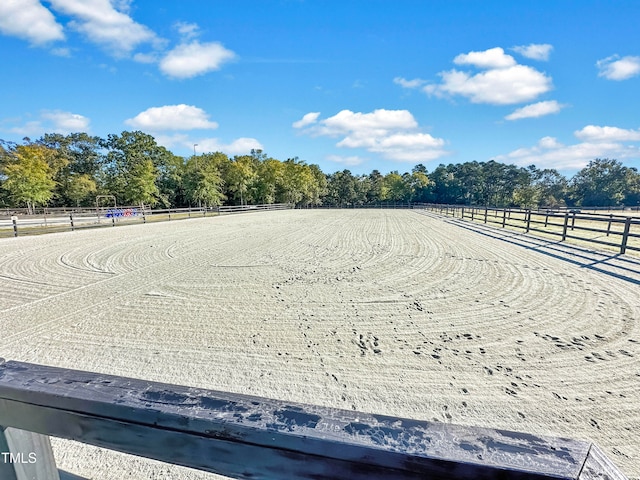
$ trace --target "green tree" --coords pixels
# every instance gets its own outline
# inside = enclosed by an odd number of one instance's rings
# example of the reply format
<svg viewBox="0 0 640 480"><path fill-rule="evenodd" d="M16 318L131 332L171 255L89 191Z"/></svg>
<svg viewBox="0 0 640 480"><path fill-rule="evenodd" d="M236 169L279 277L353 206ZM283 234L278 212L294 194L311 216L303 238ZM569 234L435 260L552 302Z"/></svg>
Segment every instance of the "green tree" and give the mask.
<svg viewBox="0 0 640 480"><path fill-rule="evenodd" d="M90 204L97 191L97 186L95 180L87 174L72 174L67 180L67 187L64 195L74 204L78 206L82 204Z"/></svg>
<svg viewBox="0 0 640 480"><path fill-rule="evenodd" d="M369 185L370 187L367 194L367 203L373 204L382 202L388 200L388 195L389 189L384 180L384 176L376 169L371 172L368 177Z"/></svg>
<svg viewBox="0 0 640 480"><path fill-rule="evenodd" d="M50 165L52 163L55 151L39 145L32 144L17 146L10 156L2 164L2 175L6 176L1 186L7 193L10 199L17 204L25 204L31 214L36 204L45 204L52 198L55 183Z"/></svg>
<svg viewBox="0 0 640 480"><path fill-rule="evenodd" d="M408 201L410 197L410 192L408 183L405 180L396 170L388 174L383 178L388 189L388 199L392 201L399 202Z"/></svg>
<svg viewBox="0 0 640 480"><path fill-rule="evenodd" d="M588 165L577 173L571 180L571 196L576 205L587 206L613 206L622 204L627 194L634 188L636 171L625 166L615 159L594 159Z"/></svg>
<svg viewBox="0 0 640 480"><path fill-rule="evenodd" d="M281 161L272 158L268 158L258 164L256 172L256 176L253 184L254 192L254 197L256 201L262 204L273 204L279 197L284 195L277 195L283 191L283 166Z"/></svg>
<svg viewBox="0 0 640 480"><path fill-rule="evenodd" d="M255 162L255 158L250 155L244 155L242 156L235 156L228 166L226 172L225 183L234 199L240 200L240 205L246 204L248 199L247 194L251 185L256 175L254 168Z"/></svg>
<svg viewBox="0 0 640 480"><path fill-rule="evenodd" d="M228 157L224 153L216 152L193 157L188 160L183 178L186 197L190 203L194 203L203 204L207 206L221 205L226 198L223 192L223 183L221 171L224 166L228 161Z"/></svg>
<svg viewBox="0 0 640 480"><path fill-rule="evenodd" d="M102 172L101 182L107 192L116 196L119 204L137 204L142 202L154 205L160 201L160 191L157 184L161 175L161 169L170 164L173 155L164 148L158 145L152 136L139 131L131 132L124 131L121 135L110 135L100 143L107 152L105 158L105 167Z"/></svg>
<svg viewBox="0 0 640 480"><path fill-rule="evenodd" d="M356 187L356 179L348 169L336 172L328 176L327 183L327 203L336 206L344 206L354 204L357 198Z"/></svg>
<svg viewBox="0 0 640 480"><path fill-rule="evenodd" d="M88 180L93 181L97 189L97 181L101 167L102 157L100 150L101 139L84 133L73 133L66 136L58 133L47 134L39 139L34 143L50 148L56 152L50 164L56 186L53 197L53 202L58 205L76 205L78 201L79 185L89 186ZM86 204L91 203L87 192L87 196L82 196L79 201ZM80 185L76 182L80 181Z"/></svg>

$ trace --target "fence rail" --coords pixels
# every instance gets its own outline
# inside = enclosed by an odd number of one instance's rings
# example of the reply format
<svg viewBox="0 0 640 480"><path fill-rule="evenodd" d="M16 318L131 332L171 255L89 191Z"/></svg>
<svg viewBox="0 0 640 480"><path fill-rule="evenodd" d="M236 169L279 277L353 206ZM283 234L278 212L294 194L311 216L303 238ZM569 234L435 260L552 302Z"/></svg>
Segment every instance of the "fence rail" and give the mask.
<svg viewBox="0 0 640 480"><path fill-rule="evenodd" d="M0 237L36 234L109 226L115 227L120 225L212 216L234 213L245 213L269 210L279 210L293 208L288 204L265 204L263 205L219 206L213 207L162 209L149 210L141 207L108 207L90 210L69 210L65 212L60 209L32 215L12 215L18 212L12 212L10 216L0 214Z"/></svg>
<svg viewBox="0 0 640 480"><path fill-rule="evenodd" d="M432 204L415 204L414 209L422 209L443 215L506 228L521 229L526 233L535 232L554 237L564 241L568 239L591 243L615 249L622 255L630 251L640 252L640 217L621 215L610 213L583 213L578 210L546 210L504 209L488 207ZM588 232L588 234L579 235L573 232Z"/></svg>
<svg viewBox="0 0 640 480"><path fill-rule="evenodd" d="M0 360L0 478L11 480L58 480L58 472L48 439L51 435L236 478L293 480L322 479L449 479L521 479L625 480L624 476L597 446L587 442L504 431L398 418L180 386L12 361Z"/></svg>

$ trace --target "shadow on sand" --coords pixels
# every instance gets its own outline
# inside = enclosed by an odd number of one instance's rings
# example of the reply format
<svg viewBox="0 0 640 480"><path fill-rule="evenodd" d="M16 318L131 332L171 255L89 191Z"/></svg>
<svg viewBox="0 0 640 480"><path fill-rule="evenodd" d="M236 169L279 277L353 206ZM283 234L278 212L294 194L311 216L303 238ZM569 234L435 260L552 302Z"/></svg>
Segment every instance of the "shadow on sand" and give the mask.
<svg viewBox="0 0 640 480"><path fill-rule="evenodd" d="M488 237L523 247L566 262L629 282L640 286L640 259L626 255L617 254L585 248L556 240L546 239L527 234L469 222L458 219L444 218L446 222Z"/></svg>

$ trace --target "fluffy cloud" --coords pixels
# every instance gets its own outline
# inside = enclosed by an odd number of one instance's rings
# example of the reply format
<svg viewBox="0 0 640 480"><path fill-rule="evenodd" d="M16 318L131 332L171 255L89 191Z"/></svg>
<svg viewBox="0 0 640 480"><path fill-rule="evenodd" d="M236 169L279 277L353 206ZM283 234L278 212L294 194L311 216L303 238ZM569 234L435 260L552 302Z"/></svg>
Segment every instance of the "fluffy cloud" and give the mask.
<svg viewBox="0 0 640 480"><path fill-rule="evenodd" d="M220 151L230 155L240 155L249 154L251 150L264 150L263 146L257 139L242 137L232 141L231 143L222 143L219 139L211 138L200 139L197 143L199 148L204 152L213 152Z"/></svg>
<svg viewBox="0 0 640 480"><path fill-rule="evenodd" d="M219 69L223 63L227 62L236 57L235 53L223 47L219 42L201 43L197 41L193 41L190 43L184 43L179 45L169 52L160 62L160 68L162 72L171 77L178 78L189 78Z"/></svg>
<svg viewBox="0 0 640 480"><path fill-rule="evenodd" d="M535 118L559 112L564 106L554 100L552 101L545 101L525 106L516 110L504 118L507 120L515 120L527 118Z"/></svg>
<svg viewBox="0 0 640 480"><path fill-rule="evenodd" d="M522 55L528 58L541 61L547 61L553 48L551 44L532 44L525 46L519 46L513 47L513 50Z"/></svg>
<svg viewBox="0 0 640 480"><path fill-rule="evenodd" d="M619 141L640 141L640 130L624 129L616 127L589 125L578 131L574 132L575 136L580 139L586 141L614 142Z"/></svg>
<svg viewBox="0 0 640 480"><path fill-rule="evenodd" d="M489 50L458 55L454 60L455 64L472 66L485 70L477 73L453 69L439 74L442 80L440 84L429 84L422 88L427 94L441 97L458 95L468 98L471 102L504 105L520 103L530 101L542 94L551 90L552 86L551 78L531 67L517 64L513 57L504 53L503 48L494 48ZM404 81L405 86L411 85L417 87L418 83Z"/></svg>
<svg viewBox="0 0 640 480"><path fill-rule="evenodd" d="M209 120L208 114L203 110L197 107L183 104L177 105L170 105L159 107L152 107L140 113L133 118L126 120L125 123L135 128L156 132L160 131L175 130L214 129L218 127L218 124Z"/></svg>
<svg viewBox="0 0 640 480"><path fill-rule="evenodd" d="M157 45L161 42L154 32L145 26L134 21L127 13L117 10L110 0L50 0L52 7L57 11L75 18L69 23L70 27L86 35L91 41L104 47L113 55L120 56L128 54L139 45L149 43ZM128 2L124 4L120 2L119 7L127 11Z"/></svg>
<svg viewBox="0 0 640 480"><path fill-rule="evenodd" d="M515 59L511 56L505 54L502 48L497 47L483 51L473 51L466 54L460 54L454 58L454 63L458 65L472 65L481 68L504 68L516 65Z"/></svg>
<svg viewBox="0 0 640 480"><path fill-rule="evenodd" d="M53 126L55 132L68 134L74 132L85 132L88 130L90 121L87 117L69 112L57 111L46 111L42 113L42 118L50 122Z"/></svg>
<svg viewBox="0 0 640 480"><path fill-rule="evenodd" d="M252 149L257 150L264 150L263 146L257 139L253 138L242 137L234 140L230 143L226 143L217 138L196 138L183 133L179 133L170 135L158 134L154 136L157 143L169 149L178 148L182 148L186 151L192 153L195 144L197 147L197 153L201 153L222 152L228 155L240 155L249 154Z"/></svg>
<svg viewBox="0 0 640 480"><path fill-rule="evenodd" d="M306 126L310 125L316 122L320 114L320 112L312 112L305 114L302 119L293 123L292 126L295 128L302 128Z"/></svg>
<svg viewBox="0 0 640 480"><path fill-rule="evenodd" d="M406 110L391 110L379 109L369 113L353 112L349 110L344 110L329 118L317 122L302 132L312 136L342 137L335 146L342 148L361 148L373 153L379 154L386 159L405 162L416 162L433 160L447 154L444 149L445 141L418 130L418 124L412 114Z"/></svg>
<svg viewBox="0 0 640 480"><path fill-rule="evenodd" d="M88 132L90 128L90 120L86 117L75 113L56 110L52 111L44 110L39 115L37 119L29 121L22 125L11 128L10 131L24 136L35 137L40 136L46 133L59 133L65 135L77 132Z"/></svg>
<svg viewBox="0 0 640 480"><path fill-rule="evenodd" d="M626 56L621 58L617 55L615 55L598 61L596 65L599 70L599 76L604 77L610 80L614 80L619 81L631 78L640 74L640 57L636 56Z"/></svg>
<svg viewBox="0 0 640 480"><path fill-rule="evenodd" d="M577 138L585 141L570 145L564 145L553 137L544 137L536 145L515 150L505 155L496 156L494 160L525 166L533 164L540 168L553 168L561 170L575 170L583 168L592 160L596 158L614 158L621 160L640 157L640 147L627 143L640 141L640 131L628 130L612 127L599 127L590 125L574 133Z"/></svg>
<svg viewBox="0 0 640 480"><path fill-rule="evenodd" d="M36 45L40 45L53 41L64 39L63 26L57 23L52 13L37 0L2 0L0 3L0 32L10 36L14 36L25 39Z"/></svg>

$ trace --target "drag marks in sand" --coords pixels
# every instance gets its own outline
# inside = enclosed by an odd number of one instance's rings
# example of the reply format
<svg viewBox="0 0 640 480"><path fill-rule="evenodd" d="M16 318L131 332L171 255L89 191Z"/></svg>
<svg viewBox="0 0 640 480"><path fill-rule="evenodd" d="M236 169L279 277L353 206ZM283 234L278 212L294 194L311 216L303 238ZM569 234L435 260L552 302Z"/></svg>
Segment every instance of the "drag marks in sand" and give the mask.
<svg viewBox="0 0 640 480"><path fill-rule="evenodd" d="M431 215L391 210L298 210L191 220L0 240L0 326L0 353L6 358L398 416L593 440L632 478L640 476L640 286L640 274L627 271L624 278L585 268L557 252L552 256ZM146 479L174 467L56 440L56 452L61 468L93 478L120 478L138 469ZM211 478L215 476L183 469L179 478Z"/></svg>

